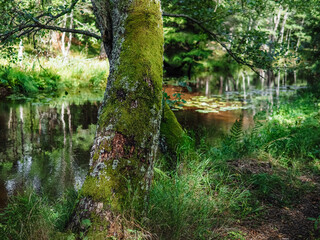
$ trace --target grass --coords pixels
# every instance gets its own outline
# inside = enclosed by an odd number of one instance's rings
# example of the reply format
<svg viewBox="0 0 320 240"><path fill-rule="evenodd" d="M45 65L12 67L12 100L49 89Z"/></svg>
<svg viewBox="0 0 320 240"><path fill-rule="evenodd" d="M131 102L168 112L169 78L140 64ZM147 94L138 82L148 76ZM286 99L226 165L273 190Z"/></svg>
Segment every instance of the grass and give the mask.
<svg viewBox="0 0 320 240"><path fill-rule="evenodd" d="M225 161L214 157L210 149L204 150L203 145L201 150L196 150L196 146L189 143L187 149L180 149L179 157L180 161L177 165L177 171L164 173L158 170L150 196L150 204L149 221L146 226L150 232L156 233L160 239L209 239L214 238L218 229L232 223L235 216L245 217L253 214L260 209L252 201L251 193L246 186L239 186L237 182L241 181L241 177L228 169Z"/></svg>
<svg viewBox="0 0 320 240"><path fill-rule="evenodd" d="M150 197L150 210L145 226L147 230L157 235L159 239L246 239L239 229L227 230L244 221L250 220L259 224L259 218L267 214L270 209L294 208L307 194L316 193L315 185L311 182L302 181L301 177L306 176L311 179L320 176L319 166L320 132L320 115L319 100L311 93L301 93L298 97L288 99L288 103L273 111L271 115L262 112L256 118L256 127L247 132L241 130L241 120L236 122L230 134L223 139L217 146L210 146L206 141L205 136L197 145L191 138L184 142L178 150L178 163L174 171L166 171L164 165L159 162L157 167L153 186Z"/></svg>
<svg viewBox="0 0 320 240"><path fill-rule="evenodd" d="M199 144L191 137L186 137L177 150L177 164L169 171L164 157L156 163L154 181L150 193L149 209L145 218L136 225L152 235L154 239L246 239L248 233L241 228L247 222L255 226L264 226L264 220L272 210L278 212L286 210L295 211L309 194L320 195L313 180L320 178L320 106L318 98L312 93L306 91L293 98L288 99L288 103L274 109L271 115L261 112L255 118L256 126L248 132L244 132L241 127L241 120L235 124L231 133L215 146L208 144L205 135ZM15 197L5 210L1 217L1 230L5 231L2 236L13 239L32 239L36 234L38 239L57 239L55 233L63 231L73 208L76 198L64 198L55 203L50 203L44 198L40 198L33 193L24 197ZM319 215L305 220L315 235L318 230L318 219ZM138 239L143 239L140 229L128 229L135 233ZM288 226L284 215L280 220ZM71 238L75 236L70 233L66 233ZM304 178L310 179L310 181L300 180ZM59 236L64 236L62 232Z"/></svg>
<svg viewBox="0 0 320 240"><path fill-rule="evenodd" d="M4 240L9 239L21 240L32 239L56 239L57 233L65 229L66 224L67 224L72 213L76 202L77 194L73 191L67 191L64 196L51 203L45 196L39 195L32 190L29 190L21 194L11 198L9 203L2 213L0 213L0 234Z"/></svg>
<svg viewBox="0 0 320 240"><path fill-rule="evenodd" d="M57 94L60 92L76 92L85 89L94 89L103 90L105 89L108 73L109 66L107 61L101 61L97 59L88 59L77 57L68 59L70 61L65 61L60 58L45 58L35 59L31 57L24 59L22 67L16 63L9 63L3 60L0 61L1 65L0 70L0 88L5 88L9 93L18 95L29 96L35 96L41 93L50 94Z"/></svg>

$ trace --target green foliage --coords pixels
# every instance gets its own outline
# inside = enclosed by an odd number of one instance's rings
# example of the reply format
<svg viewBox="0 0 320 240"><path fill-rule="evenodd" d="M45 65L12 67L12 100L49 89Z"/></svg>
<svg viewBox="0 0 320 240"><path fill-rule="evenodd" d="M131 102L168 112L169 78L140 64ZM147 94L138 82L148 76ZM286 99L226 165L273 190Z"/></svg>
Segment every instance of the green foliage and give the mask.
<svg viewBox="0 0 320 240"><path fill-rule="evenodd" d="M214 230L231 222L234 216L245 217L256 212L258 210L255 205L251 201L251 194L247 189L235 184L241 179L236 175L232 173L227 167L225 162L218 156L217 149L204 145L196 146L193 140L186 138L179 148L177 153L180 160L177 164L176 171L163 172L157 168L153 186L150 193L150 203L148 217L146 224L148 230L156 234L162 239L212 239L215 235Z"/></svg>
<svg viewBox="0 0 320 240"><path fill-rule="evenodd" d="M49 208L45 207L45 199L41 199L37 198L36 194L30 193L24 197L22 196L17 196L13 201L9 203L1 217L1 235L6 239L30 239L34 238L43 239L48 239L48 232L52 231L51 221L54 219Z"/></svg>
<svg viewBox="0 0 320 240"><path fill-rule="evenodd" d="M268 154L276 159L282 165L286 167L297 164L302 167L310 167L314 164L314 160L320 157L318 149L320 143L319 118L319 112L316 98L311 93L302 93L305 94L294 98L288 99L288 103L282 105L278 108L274 108L273 113L267 116L260 113L255 120L255 125L249 133L244 133L241 129L241 121L237 120L231 129L230 136L224 139L221 145L226 155L232 157L241 157L247 155L264 155ZM235 150L229 152L230 148Z"/></svg>
<svg viewBox="0 0 320 240"><path fill-rule="evenodd" d="M314 222L314 230L317 230L315 231L319 230L320 224L320 216L316 218L309 218L309 220Z"/></svg>
<svg viewBox="0 0 320 240"><path fill-rule="evenodd" d="M185 102L186 104L186 101L181 97L181 93L174 93L172 97L174 98L170 99L172 98L165 92L163 92L163 104L167 104L169 107L174 109L176 107L182 107Z"/></svg>
<svg viewBox="0 0 320 240"><path fill-rule="evenodd" d="M164 18L165 46L165 50L164 55L166 75L170 76L174 76L179 77L184 76L188 76L190 80L192 74L198 71L203 70L204 65L204 61L207 60L210 55L211 51L207 48L206 44L208 40L207 36L203 34L194 28L194 27L184 20L179 20L168 18Z"/></svg>
<svg viewBox="0 0 320 240"><path fill-rule="evenodd" d="M64 230L68 222L73 210L77 195L73 192L68 192L62 197L55 202L55 204L50 203L46 197L42 197L38 195L32 190L11 198L9 203L1 214L0 223L0 234L3 239L14 239L18 240L37 239L58 239L55 237L58 232Z"/></svg>
<svg viewBox="0 0 320 240"><path fill-rule="evenodd" d="M289 100L292 102L282 105L263 121L266 115L262 113L256 116L256 126L249 132L242 131L242 118L236 121L229 135L216 146L210 146L204 137L197 145L192 138L184 138L177 152L178 160L175 170L168 170L166 158L159 161L155 169L155 178L150 194L150 203L148 217L143 225L147 230L157 234L162 239L224 239L219 235L215 234L215 229L227 228L234 225L235 221L243 219L254 219L265 213L264 206L268 205L277 208L289 207L299 202L302 197L313 189L313 185L300 180L300 175L313 173L318 175L320 171L319 160L320 156L318 151L319 141L319 108L313 96L309 93ZM235 230L227 233L227 239L245 239L245 234Z"/></svg>
<svg viewBox="0 0 320 240"><path fill-rule="evenodd" d="M230 133L232 140L236 142L236 143L240 143L242 141L243 135L243 129L242 131L243 123L243 116L240 116L240 119L237 119L234 124L233 124L231 128Z"/></svg>
<svg viewBox="0 0 320 240"><path fill-rule="evenodd" d="M230 231L232 232L228 232L228 237L225 239L232 240L245 240L245 235L247 234L245 234L240 231Z"/></svg>
<svg viewBox="0 0 320 240"><path fill-rule="evenodd" d="M212 56L216 59L220 55L226 54L226 50L221 48L216 40L223 42L228 49L232 51L232 56L243 62L250 64L258 68L267 69L292 66L307 68L319 75L319 53L318 49L319 37L319 2L314 0L307 4L302 1L261 1L210 1L180 0L170 1L164 0L162 4L165 12L187 15L199 21L203 27L215 33L216 37L213 38L190 20L183 18L173 18L165 17L164 21L166 32L165 68L168 74L182 74L190 76L190 65L193 73L206 69L209 62L205 63L201 60L210 60ZM215 60L208 65L216 65ZM193 53L198 55L200 59L197 59Z"/></svg>
<svg viewBox="0 0 320 240"><path fill-rule="evenodd" d="M291 103L283 106L276 112L272 115L270 120L266 124L260 132L260 136L252 139L252 143L256 141L257 146L264 147L272 156L280 156L288 159L287 164L292 164L292 159L304 159L305 163L313 159L316 159L320 157L319 153L317 149L320 143L319 120L319 113L316 106L313 103L313 99L308 98L304 99L298 99Z"/></svg>
<svg viewBox="0 0 320 240"><path fill-rule="evenodd" d="M24 60L25 68L23 68L13 65L4 64L4 66L0 66L0 87L8 89L11 93L18 94L25 96L35 96L42 93L58 94L60 92L75 92L85 88L94 89L101 89L105 88L108 74L108 64L106 61L92 60L87 60L79 57L73 59L67 64L60 59L53 59L47 60L42 57L41 61L45 68L40 65L38 67L36 63L31 63L32 59L28 59Z"/></svg>
<svg viewBox="0 0 320 240"><path fill-rule="evenodd" d="M18 68L4 67L0 67L0 82L1 80L0 86L10 89L14 93L21 93L28 96L40 92L53 92L57 90L60 79L61 77L50 71L35 72L33 71L23 71Z"/></svg>

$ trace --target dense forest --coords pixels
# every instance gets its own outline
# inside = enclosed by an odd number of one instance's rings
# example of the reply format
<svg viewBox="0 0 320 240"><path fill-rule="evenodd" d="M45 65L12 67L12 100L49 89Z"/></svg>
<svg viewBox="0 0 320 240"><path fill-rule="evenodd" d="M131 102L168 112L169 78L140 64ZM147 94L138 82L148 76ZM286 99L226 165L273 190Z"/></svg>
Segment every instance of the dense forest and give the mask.
<svg viewBox="0 0 320 240"><path fill-rule="evenodd" d="M320 239L320 0L282 0L170 0L0 0L0 239L226 239Z"/></svg>

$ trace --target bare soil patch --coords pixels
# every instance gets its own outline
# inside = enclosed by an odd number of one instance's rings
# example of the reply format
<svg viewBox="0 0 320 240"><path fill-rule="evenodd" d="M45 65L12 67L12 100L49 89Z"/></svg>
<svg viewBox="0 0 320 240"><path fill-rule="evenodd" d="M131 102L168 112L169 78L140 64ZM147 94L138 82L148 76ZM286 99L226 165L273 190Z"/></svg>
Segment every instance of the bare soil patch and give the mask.
<svg viewBox="0 0 320 240"><path fill-rule="evenodd" d="M319 177L301 176L295 180L305 183L307 182L313 186L312 190L307 192L302 191L300 196L289 206L280 206L277 204L272 204L269 199L265 203L263 199L259 199L264 203L264 213L256 219L242 221L236 225L234 227L240 230L245 235L245 239L251 240L313 240L320 239L320 231L314 227L314 221L310 220L310 218L317 219L320 215L320 190ZM260 174L265 173L270 175L274 174L283 175L287 173L284 168L276 168L270 163L252 159L246 159L244 160L236 160L229 163L229 164L233 169L241 174Z"/></svg>

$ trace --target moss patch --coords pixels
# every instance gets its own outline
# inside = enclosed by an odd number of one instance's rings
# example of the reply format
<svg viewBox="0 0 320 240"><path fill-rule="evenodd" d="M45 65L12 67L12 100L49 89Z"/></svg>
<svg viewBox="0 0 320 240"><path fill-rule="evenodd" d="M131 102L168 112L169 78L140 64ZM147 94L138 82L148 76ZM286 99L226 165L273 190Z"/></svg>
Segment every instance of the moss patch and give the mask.
<svg viewBox="0 0 320 240"><path fill-rule="evenodd" d="M162 138L164 138L165 142L167 148L170 153L174 153L178 144L181 142L185 133L176 118L174 114L166 103L163 110L163 117L161 123L160 133Z"/></svg>
<svg viewBox="0 0 320 240"><path fill-rule="evenodd" d="M96 141L96 146L92 159L91 176L86 179L83 188L83 194L91 197L97 201L102 201L110 204L112 209L119 210L124 210L125 206L135 198L142 208L149 185L148 180L152 174L150 170L153 160L156 147L155 140L159 133L159 129L162 95L162 84L163 38L162 19L159 1L141 0L134 0L128 9L128 16L124 25L125 32L120 55L119 64L111 75L108 88L108 93L99 117Z"/></svg>

